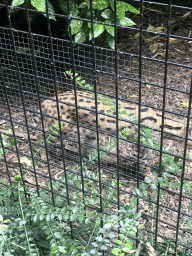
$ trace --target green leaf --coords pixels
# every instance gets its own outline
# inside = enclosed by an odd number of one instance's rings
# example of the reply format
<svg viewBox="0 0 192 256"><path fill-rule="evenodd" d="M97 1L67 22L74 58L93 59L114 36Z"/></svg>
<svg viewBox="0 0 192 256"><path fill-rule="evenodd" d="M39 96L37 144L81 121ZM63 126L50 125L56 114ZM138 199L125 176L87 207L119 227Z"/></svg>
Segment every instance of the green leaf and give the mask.
<svg viewBox="0 0 192 256"><path fill-rule="evenodd" d="M149 177L145 177L144 181L149 184L151 181Z"/></svg>
<svg viewBox="0 0 192 256"><path fill-rule="evenodd" d="M98 219L96 219L95 225L98 226L100 226L101 221Z"/></svg>
<svg viewBox="0 0 192 256"><path fill-rule="evenodd" d="M46 9L45 0L37 0L39 1L35 0L31 0L31 3L33 6L34 7L39 11L46 12Z"/></svg>
<svg viewBox="0 0 192 256"><path fill-rule="evenodd" d="M83 222L85 217L83 216L79 216L79 222Z"/></svg>
<svg viewBox="0 0 192 256"><path fill-rule="evenodd" d="M126 229L124 228L120 228L120 231L123 233L127 233Z"/></svg>
<svg viewBox="0 0 192 256"><path fill-rule="evenodd" d="M53 251L57 250L58 247L57 246L53 246L53 243L51 249ZM55 245L55 244L54 243L54 245Z"/></svg>
<svg viewBox="0 0 192 256"><path fill-rule="evenodd" d="M110 11L112 10L107 9L105 10L101 13L101 16L105 19L110 19L113 15L114 14Z"/></svg>
<svg viewBox="0 0 192 256"><path fill-rule="evenodd" d="M94 249L93 248L90 252L91 254L96 255L96 250ZM89 255L90 254L86 255L89 256Z"/></svg>
<svg viewBox="0 0 192 256"><path fill-rule="evenodd" d="M18 6L24 3L24 0L13 0L11 4L13 6Z"/></svg>
<svg viewBox="0 0 192 256"><path fill-rule="evenodd" d="M131 232L130 230L129 235L134 236L136 236L136 233L132 231Z"/></svg>
<svg viewBox="0 0 192 256"><path fill-rule="evenodd" d="M112 251L113 254L115 255L119 255L120 249L118 248L114 248Z"/></svg>
<svg viewBox="0 0 192 256"><path fill-rule="evenodd" d="M121 19L123 19L125 16L124 2L120 1L117 1L116 3L116 7L117 17ZM110 1L110 4L113 11L114 11L114 1Z"/></svg>
<svg viewBox="0 0 192 256"><path fill-rule="evenodd" d="M69 214L67 213L65 213L63 218L66 220L69 219Z"/></svg>
<svg viewBox="0 0 192 256"><path fill-rule="evenodd" d="M89 224L90 220L90 218L86 218L85 220L85 224Z"/></svg>
<svg viewBox="0 0 192 256"><path fill-rule="evenodd" d="M122 239L127 239L125 238L127 237L122 234L117 235Z"/></svg>
<svg viewBox="0 0 192 256"><path fill-rule="evenodd" d="M111 219L116 220L118 220L118 216L116 215L111 215L111 217L110 215Z"/></svg>
<svg viewBox="0 0 192 256"><path fill-rule="evenodd" d="M143 195L146 197L148 194L147 190L143 190Z"/></svg>
<svg viewBox="0 0 192 256"><path fill-rule="evenodd" d="M70 12L70 16L77 17L79 13L78 9L78 5L72 1L70 1L69 4ZM61 10L65 13L68 13L67 2L68 1L59 0L60 5L59 6Z"/></svg>
<svg viewBox="0 0 192 256"><path fill-rule="evenodd" d="M92 5L93 9L102 10L107 8L109 4L108 1L104 0L93 0L92 3Z"/></svg>
<svg viewBox="0 0 192 256"><path fill-rule="evenodd" d="M123 253L124 252L128 252L126 253L130 252L130 251L132 247L130 248L122 248Z"/></svg>
<svg viewBox="0 0 192 256"><path fill-rule="evenodd" d="M40 221L41 221L46 217L44 215L40 215Z"/></svg>
<svg viewBox="0 0 192 256"><path fill-rule="evenodd" d="M58 246L59 252L63 253L62 254L62 255L66 255L67 253L67 251L64 246Z"/></svg>
<svg viewBox="0 0 192 256"><path fill-rule="evenodd" d="M60 239L61 237L61 233L59 232L55 232L54 234L55 238Z"/></svg>
<svg viewBox="0 0 192 256"><path fill-rule="evenodd" d="M118 240L116 240L116 242L118 245L122 245L122 241Z"/></svg>
<svg viewBox="0 0 192 256"><path fill-rule="evenodd" d="M99 36L99 35L103 33L105 29L104 25L100 24L93 24L94 39L95 38ZM90 28L89 36L89 40L93 39L92 38L92 35L91 30ZM91 29L91 24L89 21L88 25Z"/></svg>
<svg viewBox="0 0 192 256"><path fill-rule="evenodd" d="M33 221L36 222L38 219L38 215L36 215L33 217Z"/></svg>
<svg viewBox="0 0 192 256"><path fill-rule="evenodd" d="M100 228L99 230L99 234L100 233L104 234L108 231L104 228Z"/></svg>
<svg viewBox="0 0 192 256"><path fill-rule="evenodd" d="M86 41L88 38L88 28L86 26L82 26L78 33L75 35L75 41L76 43L80 43Z"/></svg>
<svg viewBox="0 0 192 256"><path fill-rule="evenodd" d="M51 217L49 213L46 217L46 220L49 221L50 221Z"/></svg>
<svg viewBox="0 0 192 256"><path fill-rule="evenodd" d="M79 6L79 8L84 8L88 6L89 6L89 2L88 1L86 2L82 2Z"/></svg>
<svg viewBox="0 0 192 256"><path fill-rule="evenodd" d="M124 7L126 11L129 11L133 13L138 14L141 12L135 8L131 5L125 2L124 3Z"/></svg>
<svg viewBox="0 0 192 256"><path fill-rule="evenodd" d="M98 244L95 242L94 242L92 244L94 247L98 247Z"/></svg>
<svg viewBox="0 0 192 256"><path fill-rule="evenodd" d="M107 8L109 4L108 1L104 0L93 0L92 3L92 5L93 9L102 10ZM87 0L83 2L79 5L79 8L83 8L82 9L87 7L90 11L90 1L87 1ZM90 14L89 14L90 12L86 12L87 16L88 18Z"/></svg>
<svg viewBox="0 0 192 256"><path fill-rule="evenodd" d="M89 214L90 217L94 216L95 212L94 211L90 211Z"/></svg>
<svg viewBox="0 0 192 256"><path fill-rule="evenodd" d="M130 228L132 229L132 231L136 233L137 232L137 228L135 227Z"/></svg>
<svg viewBox="0 0 192 256"><path fill-rule="evenodd" d="M132 20L126 17L122 18L124 19L117 19L117 24L121 26L132 26L136 25Z"/></svg>
<svg viewBox="0 0 192 256"><path fill-rule="evenodd" d="M62 218L62 214L59 214L58 217L58 218L61 222Z"/></svg>
<svg viewBox="0 0 192 256"><path fill-rule="evenodd" d="M179 160L179 158L178 157L174 157L174 161L176 164Z"/></svg>
<svg viewBox="0 0 192 256"><path fill-rule="evenodd" d="M125 246L128 248L132 248L132 244L133 244L131 240L127 239L126 238L126 242Z"/></svg>
<svg viewBox="0 0 192 256"><path fill-rule="evenodd" d="M54 212L52 214L51 212L51 217L52 221L56 216L56 213Z"/></svg>
<svg viewBox="0 0 192 256"><path fill-rule="evenodd" d="M46 12L46 7L45 0L37 0L39 1L35 0L31 0L31 3L33 6L34 7L39 11ZM49 0L48 2L48 12L50 13L54 13L54 11L53 7L50 2ZM55 16L49 15L49 18L52 19L56 21L56 20ZM42 14L45 16L46 18L46 14Z"/></svg>
<svg viewBox="0 0 192 256"><path fill-rule="evenodd" d="M157 188L158 187L154 184L152 184L150 185L153 190L156 190Z"/></svg>
<svg viewBox="0 0 192 256"><path fill-rule="evenodd" d="M106 229L110 229L112 226L112 224L110 223L108 223L104 225L103 228Z"/></svg>
<svg viewBox="0 0 192 256"><path fill-rule="evenodd" d="M73 213L77 213L79 209L78 206L75 206L72 211Z"/></svg>
<svg viewBox="0 0 192 256"><path fill-rule="evenodd" d="M13 145L15 145L15 141L14 138L10 137L9 138L9 142ZM17 144L18 144L18 143L17 142Z"/></svg>
<svg viewBox="0 0 192 256"><path fill-rule="evenodd" d="M99 236L95 238L96 241L101 242L103 240L102 236Z"/></svg>
<svg viewBox="0 0 192 256"><path fill-rule="evenodd" d="M141 183L140 188L144 190L144 188L145 190L147 185L145 183Z"/></svg>
<svg viewBox="0 0 192 256"><path fill-rule="evenodd" d="M114 238L115 237L116 237L115 233L113 232L109 232L108 237Z"/></svg>
<svg viewBox="0 0 192 256"><path fill-rule="evenodd" d="M108 249L107 246L103 245L101 245L100 250L107 250Z"/></svg>
<svg viewBox="0 0 192 256"><path fill-rule="evenodd" d="M111 26L105 25L105 28L110 35L114 36L115 35L114 28L115 27ZM113 24L110 20L105 20L106 23Z"/></svg>
<svg viewBox="0 0 192 256"><path fill-rule="evenodd" d="M115 43L114 36L110 35L112 34L106 33L106 36L107 42L110 48L114 49L115 47Z"/></svg>
<svg viewBox="0 0 192 256"><path fill-rule="evenodd" d="M83 21L73 19L71 22L71 31L72 35L77 34L81 28L83 23Z"/></svg>
<svg viewBox="0 0 192 256"><path fill-rule="evenodd" d="M76 215L74 214L73 213L70 217L70 221L74 221L76 219Z"/></svg>
<svg viewBox="0 0 192 256"><path fill-rule="evenodd" d="M136 190L137 195L140 195L140 191L137 187Z"/></svg>

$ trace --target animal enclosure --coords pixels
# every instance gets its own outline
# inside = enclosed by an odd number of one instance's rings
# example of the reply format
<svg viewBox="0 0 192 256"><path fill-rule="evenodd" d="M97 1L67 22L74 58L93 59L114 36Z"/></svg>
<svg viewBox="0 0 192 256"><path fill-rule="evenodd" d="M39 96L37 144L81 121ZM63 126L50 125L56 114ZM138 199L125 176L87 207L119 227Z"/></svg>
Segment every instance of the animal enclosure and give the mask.
<svg viewBox="0 0 192 256"><path fill-rule="evenodd" d="M112 214L125 204L130 203L134 197L136 211L141 213L140 223L143 227L133 239L137 248L141 239L150 242L138 255L150 255L150 246L157 255L191 255L192 249L191 229L192 213L191 201L192 189L192 132L191 110L192 88L192 50L191 29L192 7L172 1L153 2L145 1L125 1L124 9L119 9L118 1L114 1L109 13L113 13L113 23L106 17L109 10L102 14L105 9L97 9L93 0L87 8L91 9L89 17L80 16L80 6L77 17L70 12L70 2L66 1L66 12L49 11L48 4L42 13L26 5L12 6L8 1L0 3L0 10L4 18L0 26L0 186L7 186L14 181L15 176L25 176L23 183L32 191L37 191L39 197L44 195L44 200L58 207L56 198L60 196L66 198L67 202L74 201L76 192L89 198L94 195L94 189L98 191L94 204L90 203L86 206L96 212ZM45 21L39 33L32 18L33 13L40 13ZM19 13L24 13L25 18L20 29L13 17ZM83 26L90 31L85 41L77 40L79 33L86 37ZM66 27L65 33L58 27L59 36L56 28L62 20ZM75 222L73 236L77 238L82 231L77 231ZM82 27L76 30L75 22L82 22ZM98 12L102 19L95 18ZM63 185L62 192L57 188Z"/></svg>

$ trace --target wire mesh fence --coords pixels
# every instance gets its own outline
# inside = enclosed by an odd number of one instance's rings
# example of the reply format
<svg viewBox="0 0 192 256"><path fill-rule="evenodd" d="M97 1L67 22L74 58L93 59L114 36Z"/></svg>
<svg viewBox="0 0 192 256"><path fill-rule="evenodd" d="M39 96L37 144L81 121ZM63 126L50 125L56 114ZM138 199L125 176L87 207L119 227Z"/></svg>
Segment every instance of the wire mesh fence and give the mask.
<svg viewBox="0 0 192 256"><path fill-rule="evenodd" d="M31 190L36 190L47 202L59 207L62 196L68 201L74 201L76 191L89 197L94 194L92 183L98 192L95 205L90 203L87 206L96 211L112 213L136 197L135 208L141 215L142 231L138 231L137 237L149 242L159 255L163 255L172 242L175 246L169 253L180 255L191 255L191 156L192 139L191 134L191 74L191 33L190 22L192 7L166 1L161 2L130 1L140 14L132 13L131 18L135 26L119 23L118 2L113 1L114 22L95 20L94 1L90 1L90 15L88 19L70 13L70 2L66 1L67 14L54 13L55 17L64 21L69 35L58 38L52 25L47 3L43 13L47 30L40 33L36 32L29 13L40 13L36 10L31 9L26 5L13 7L8 2L0 4L1 12L5 18L0 25L0 135L0 170L2 186L12 183L16 175L27 174L23 183ZM76 42L73 31L73 23L77 20L86 23L90 30L89 39L84 42ZM107 32L113 30L112 44L103 41L95 33L96 25L105 26ZM25 29L19 29L11 15L13 11L17 12L22 11L26 17ZM75 224L70 227L77 238L80 234ZM110 207L106 209L104 205L110 202ZM164 253L161 248L166 248Z"/></svg>

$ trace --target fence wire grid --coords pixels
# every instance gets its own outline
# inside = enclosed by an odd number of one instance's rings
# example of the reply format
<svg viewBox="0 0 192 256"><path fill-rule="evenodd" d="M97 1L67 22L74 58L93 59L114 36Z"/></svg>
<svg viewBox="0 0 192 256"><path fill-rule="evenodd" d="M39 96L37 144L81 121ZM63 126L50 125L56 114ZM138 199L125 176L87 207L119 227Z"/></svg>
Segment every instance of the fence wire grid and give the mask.
<svg viewBox="0 0 192 256"><path fill-rule="evenodd" d="M192 143L191 130L191 96L192 92L191 29L192 7L172 1L154 2L142 1L125 1L139 10L140 14L129 13L128 17L135 22L135 26L124 26L118 23L118 16L115 14L114 24L95 21L92 9L89 19L79 18L66 14L55 14L56 19L63 19L69 35L58 38L46 4L44 15L46 30L39 34L31 24L30 13L38 13L38 10L30 9L26 5L14 7L7 3L0 3L0 11L4 18L0 25L0 139L0 164L1 186L11 184L15 175L28 174L24 181L26 186L42 195L44 191L48 191L53 204L57 205L55 198L59 193L53 183L65 185L67 201L73 200L73 190L89 195L93 192L87 189L92 182L99 192L99 211L105 212L102 201L110 186L117 192L117 199L108 199L112 205L111 212L117 210L124 204L129 202L142 182L146 183L146 176L158 187L154 196L152 187L148 187L148 196L144 199L138 197L136 208L142 213L143 233L152 240L151 244L157 251L162 241L172 241L175 245L175 251L182 250L192 251L191 228L186 224L191 222L192 214L191 210L192 163L191 147ZM90 23L91 41L77 42L72 33L72 23L76 20ZM95 23L113 28L113 47L95 37ZM24 11L26 18L25 26L21 30L11 15L13 11ZM69 182L74 174L81 187ZM157 183L161 177L165 178L166 184ZM114 6L114 11L117 15L118 8ZM90 0L92 7L95 1ZM48 189L47 184L52 185Z"/></svg>

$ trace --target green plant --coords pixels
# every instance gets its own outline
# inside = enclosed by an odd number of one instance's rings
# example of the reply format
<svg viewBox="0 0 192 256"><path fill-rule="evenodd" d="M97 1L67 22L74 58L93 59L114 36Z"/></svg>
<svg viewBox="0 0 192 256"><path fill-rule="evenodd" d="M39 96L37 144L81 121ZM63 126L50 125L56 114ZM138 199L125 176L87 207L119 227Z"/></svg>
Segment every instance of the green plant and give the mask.
<svg viewBox="0 0 192 256"><path fill-rule="evenodd" d="M12 136L8 136L8 138L5 138L5 134L4 136L1 132L0 134L3 147L7 148L11 148L15 146L16 143L18 146L19 142L17 140L16 142ZM1 143L0 145L0 161L1 159L1 155L3 155L3 148L1 147ZM7 134L9 134L9 131L6 131Z"/></svg>
<svg viewBox="0 0 192 256"><path fill-rule="evenodd" d="M115 45L115 32L114 25L115 19L114 4L114 0L92 0L93 18L93 32L94 38L101 37L105 39L110 47L114 49ZM91 16L90 1L78 0L69 0L69 13L72 18L70 22L71 33L74 37L74 41L78 43L83 42L87 40L92 40L91 20ZM117 25L122 26L134 26L135 24L131 19L125 16L127 11L135 14L139 14L139 10L133 7L132 5L122 1L117 1L116 7L117 21ZM45 0L33 1L31 0L27 2L28 7L42 12L46 12L46 7ZM67 1L65 0L59 0L59 7L63 12L64 14L68 14ZM54 9L55 3L51 4L51 1L48 1L48 6L49 12L54 14L49 15L49 19L56 20ZM11 6L17 6L24 5L25 0L12 0ZM30 13L30 18L32 21L36 14ZM17 9L10 10L12 14L18 11ZM84 21L80 19L87 19L90 21ZM69 35L69 25L67 31ZM94 23L98 21L100 23ZM45 16L47 14L42 14Z"/></svg>
<svg viewBox="0 0 192 256"><path fill-rule="evenodd" d="M28 3L27 4L28 8L33 9L35 9L41 12L46 12L46 4L45 0L38 0L36 1L30 0L26 2ZM20 6L25 5L25 0L12 0L11 5L12 7L16 6ZM52 3L51 5L51 1L47 0L49 12L54 14L54 9ZM18 11L18 9L12 9L11 12L11 14L17 13ZM56 20L55 15L49 15L49 19L51 19ZM32 14L30 16L31 21L34 17L35 17L36 13ZM45 16L46 18L46 14L42 14ZM5 5L5 1L3 0L4 2Z"/></svg>
<svg viewBox="0 0 192 256"><path fill-rule="evenodd" d="M114 5L114 0L107 1L103 0L98 1L96 0L92 0L93 16L93 22L101 22L99 23L93 23L93 31L94 38L100 37L101 35L105 37L109 46L114 49L115 45L115 35L114 24L115 20ZM74 37L75 42L83 42L87 40L91 40L92 38L91 26L91 22L84 21L75 19L71 19L71 32ZM70 15L74 18L78 18L91 19L91 10L90 1L83 1L72 0L70 3ZM131 5L125 2L121 1L117 1L116 9L117 13L117 25L124 26L132 26L136 24L133 21L125 16L125 12L128 11L137 14L140 12ZM68 14L67 5L67 1L63 0L59 0L60 4L60 7L64 13ZM113 25L113 26L106 25L107 23Z"/></svg>
<svg viewBox="0 0 192 256"><path fill-rule="evenodd" d="M50 128L49 126L49 130L51 133L52 134L48 133L46 135L46 142L50 144L51 144L55 141L56 137L56 136L53 135L59 135L59 125L60 124L57 123L53 124ZM43 153L45 152L44 139L43 137L38 140L39 146L33 146L33 150L32 152L34 157L39 158L40 158L39 154L40 152ZM63 129L63 124L61 121L61 129ZM36 164L37 164L36 160L35 163ZM29 166L30 168L33 166Z"/></svg>
<svg viewBox="0 0 192 256"><path fill-rule="evenodd" d="M0 134L3 146L6 145L6 141L4 136L1 134ZM3 149L4 148L0 147L0 156L3 155Z"/></svg>
<svg viewBox="0 0 192 256"><path fill-rule="evenodd" d="M77 189L75 193L75 197L68 204L64 195L62 183L58 182L53 182L54 190L63 192L59 194L55 194L55 202L57 206L51 204L50 192L47 190L40 190L41 197L33 191L26 190L30 198L25 199L24 187L21 183L22 179L17 177L16 181L6 188L1 188L0 192L3 203L0 207L1 216L0 235L0 251L6 255L48 255L52 254L59 255L101 255L103 251L111 250L114 255L124 255L119 253L129 251L135 246L134 238L138 229L143 227L139 224L140 215L135 210L131 204L123 206L121 210L117 211L117 214L109 215L104 214L90 208L95 202L98 196L98 192L91 182L89 185L92 189L93 195L83 194ZM68 175L70 182L78 186L75 175ZM71 238L71 222L74 222L73 231L75 238ZM116 232L119 227L120 232L118 241ZM47 189L51 189L48 184ZM103 221L103 227L100 226ZM86 238L86 233L89 236ZM116 244L111 243L116 241Z"/></svg>
<svg viewBox="0 0 192 256"><path fill-rule="evenodd" d="M107 187L107 191L102 194L102 201L103 211L101 214L99 191L97 187L98 180L98 176L90 173L85 164L83 164L83 171L84 193L82 193L82 181L80 178L80 167L76 163L73 168L69 169L66 174L67 180L63 177L53 182L54 200L54 206L49 185L48 183L46 190L41 189L39 195L34 191L29 191L21 182L26 176L25 174L22 178L16 175L15 181L7 187L0 187L0 197L2 204L0 206L0 251L7 255L48 255L52 254L59 255L78 255L76 256L100 255L104 252L110 252L114 255L124 256L131 254L136 251L136 239L142 242L141 255L147 255L147 244L148 240L142 230L143 226L140 223L141 213L136 211L137 199L147 199L147 186L150 186L155 194L156 186L147 176L140 185L140 189L136 189L130 203L125 205L119 210L114 211L114 203L117 199L117 184L113 181L109 182L111 186ZM175 245L171 242L165 241L159 249L162 255L172 255ZM189 256L187 251L181 249L177 254ZM101 170L102 182L106 182ZM66 182L71 189L67 192L66 187ZM71 228L73 225L73 237L71 237ZM187 226L192 227L191 222L189 221ZM67 200L67 193L70 201ZM138 236L135 234L139 231ZM113 210L113 214L109 213ZM106 210L109 214L105 214ZM110 253L105 255L111 255Z"/></svg>

